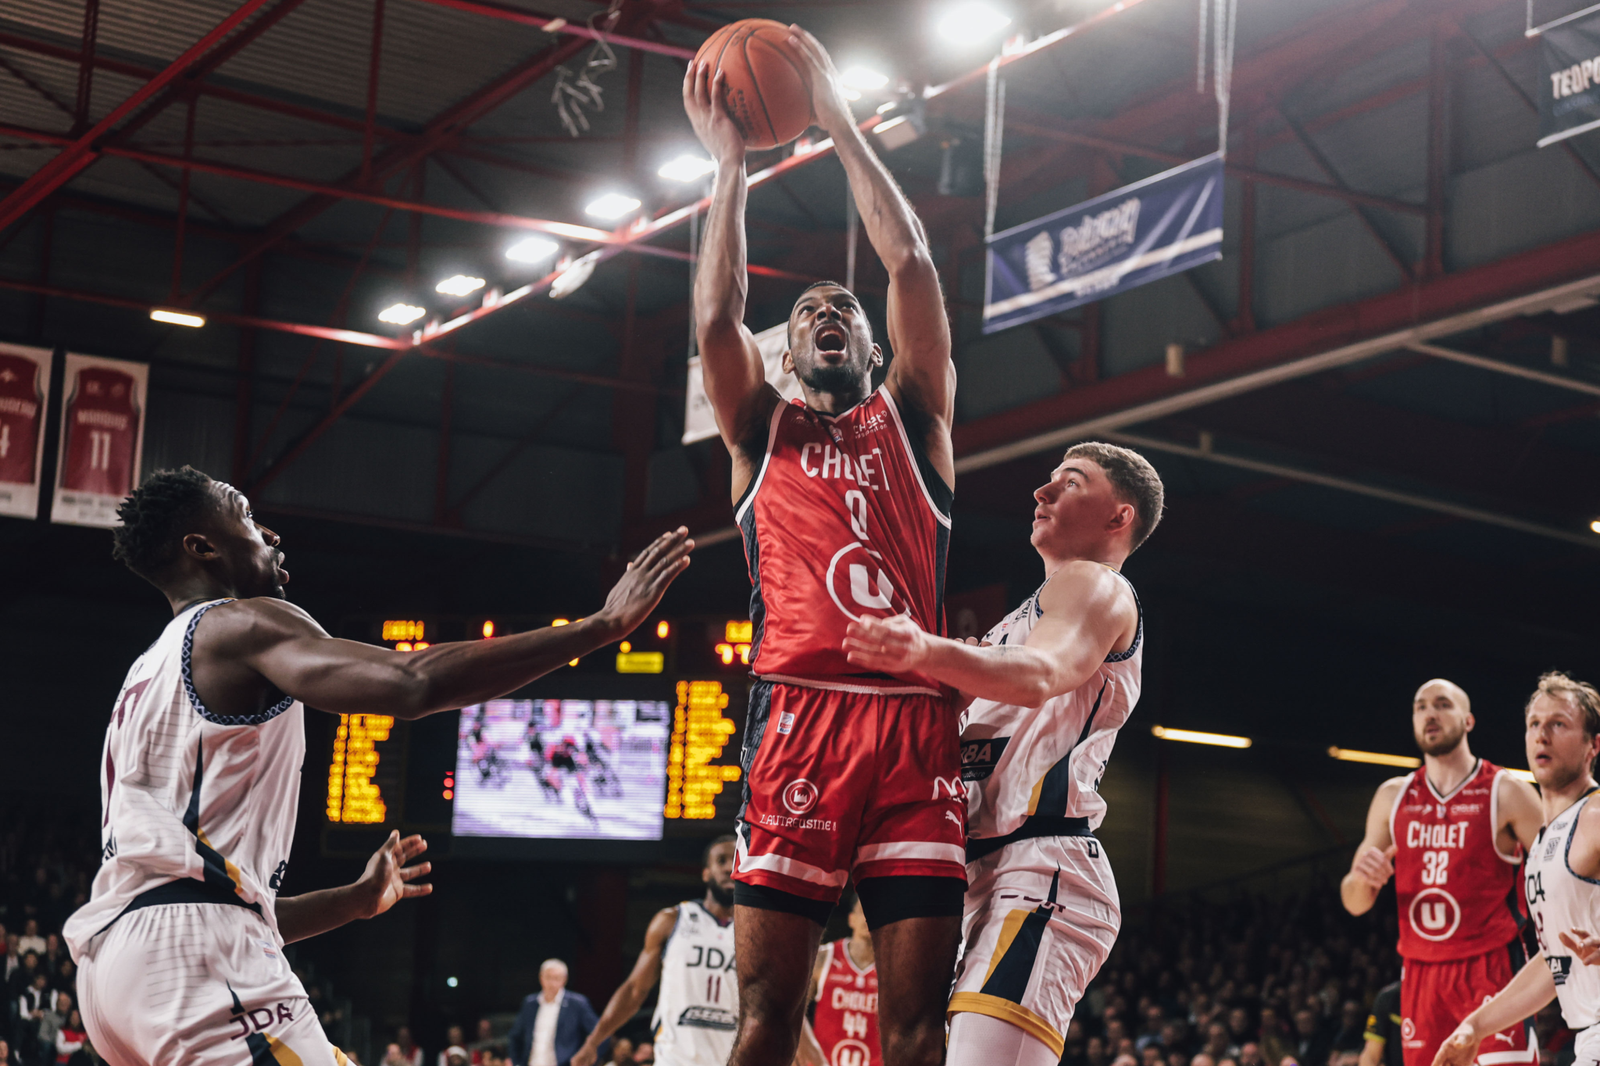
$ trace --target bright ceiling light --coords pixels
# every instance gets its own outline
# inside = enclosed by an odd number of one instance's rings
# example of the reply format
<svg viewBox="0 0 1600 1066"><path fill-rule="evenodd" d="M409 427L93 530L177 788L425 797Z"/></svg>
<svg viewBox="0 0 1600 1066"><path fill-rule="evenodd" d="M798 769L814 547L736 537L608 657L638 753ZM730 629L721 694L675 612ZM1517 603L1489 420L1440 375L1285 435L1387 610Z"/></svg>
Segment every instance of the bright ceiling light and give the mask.
<svg viewBox="0 0 1600 1066"><path fill-rule="evenodd" d="M975 43L992 36L1011 24L1013 20L988 4L973 2L959 4L948 10L937 26L939 34L947 40L963 44Z"/></svg>
<svg viewBox="0 0 1600 1066"><path fill-rule="evenodd" d="M854 66L845 70L840 76L841 83L847 88L864 91L873 91L881 89L887 85L889 81L888 76L865 67L859 66Z"/></svg>
<svg viewBox="0 0 1600 1066"><path fill-rule="evenodd" d="M403 303L397 303L386 308L379 313L378 317L380 321L397 325L406 325L422 317L427 313L425 308Z"/></svg>
<svg viewBox="0 0 1600 1066"><path fill-rule="evenodd" d="M1252 746L1251 738L1246 737L1170 728L1157 725L1152 727L1152 734L1160 739L1243 749Z"/></svg>
<svg viewBox="0 0 1600 1066"><path fill-rule="evenodd" d="M1589 527L1595 534L1600 534L1600 519L1592 520Z"/></svg>
<svg viewBox="0 0 1600 1066"><path fill-rule="evenodd" d="M1329 747L1328 754L1336 760L1403 768L1415 768L1421 765L1422 760L1414 756L1395 755Z"/></svg>
<svg viewBox="0 0 1600 1066"><path fill-rule="evenodd" d="M155 321L194 328L204 327L206 321L203 316L192 313L156 308L150 311L150 318Z"/></svg>
<svg viewBox="0 0 1600 1066"><path fill-rule="evenodd" d="M884 114L892 110L898 106L898 101L892 100L882 104L876 109L876 113L880 115Z"/></svg>
<svg viewBox="0 0 1600 1066"><path fill-rule="evenodd" d="M641 207L641 201L633 197L620 193L608 193L589 203L585 209L589 215L606 220L619 219L632 213Z"/></svg>
<svg viewBox="0 0 1600 1066"><path fill-rule="evenodd" d="M531 263L541 261L554 255L559 247L557 242L538 236L524 239L508 248L505 253L507 258L517 262Z"/></svg>
<svg viewBox="0 0 1600 1066"><path fill-rule="evenodd" d="M486 284L485 279L458 274L439 282L436 286L436 291L443 294L459 297L464 297L481 288Z"/></svg>
<svg viewBox="0 0 1600 1066"><path fill-rule="evenodd" d="M710 160L694 154L684 154L662 165L658 171L660 177L681 182L691 182L710 174L716 170L716 164Z"/></svg>
<svg viewBox="0 0 1600 1066"><path fill-rule="evenodd" d="M847 87L841 87L841 94L848 100L853 102L862 99L862 93L855 89Z"/></svg>

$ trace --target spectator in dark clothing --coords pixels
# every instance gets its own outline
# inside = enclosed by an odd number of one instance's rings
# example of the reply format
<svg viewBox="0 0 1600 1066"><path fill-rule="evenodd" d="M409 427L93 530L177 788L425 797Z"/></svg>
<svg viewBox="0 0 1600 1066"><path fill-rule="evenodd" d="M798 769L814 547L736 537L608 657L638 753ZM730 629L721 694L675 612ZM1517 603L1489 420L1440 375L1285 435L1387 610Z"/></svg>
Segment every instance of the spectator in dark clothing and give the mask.
<svg viewBox="0 0 1600 1066"><path fill-rule="evenodd" d="M6 998L13 1001L33 986L35 977L43 972L40 967L40 959L37 953L29 951L22 954L20 964L12 974L7 986Z"/></svg>
<svg viewBox="0 0 1600 1066"><path fill-rule="evenodd" d="M1295 1032L1294 1059L1303 1066L1327 1066L1331 1049L1331 1039L1325 1028L1320 1024L1316 1013L1308 1007L1303 1007L1294 1013Z"/></svg>
<svg viewBox="0 0 1600 1066"><path fill-rule="evenodd" d="M540 968L541 991L526 998L508 1035L509 1050L513 1066L567 1066L597 1024L598 1017L589 1000L581 994L566 989L568 966L558 958L545 961ZM609 1054L608 1042L600 1047L600 1055Z"/></svg>
<svg viewBox="0 0 1600 1066"><path fill-rule="evenodd" d="M1342 1006L1340 1025L1332 1041L1332 1048L1334 1052L1359 1054L1363 1048L1366 1016L1360 1003L1353 999L1344 1001Z"/></svg>

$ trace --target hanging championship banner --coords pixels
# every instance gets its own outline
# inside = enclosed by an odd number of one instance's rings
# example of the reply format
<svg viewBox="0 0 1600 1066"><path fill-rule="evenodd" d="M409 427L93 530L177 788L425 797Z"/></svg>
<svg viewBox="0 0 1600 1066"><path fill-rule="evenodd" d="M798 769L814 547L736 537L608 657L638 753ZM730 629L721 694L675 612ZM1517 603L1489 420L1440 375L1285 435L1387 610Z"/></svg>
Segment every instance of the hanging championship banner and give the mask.
<svg viewBox="0 0 1600 1066"><path fill-rule="evenodd" d="M51 373L52 350L0 343L0 514L31 519L37 516L44 445L45 414Z"/></svg>
<svg viewBox="0 0 1600 1066"><path fill-rule="evenodd" d="M1541 35L1544 78L1540 81L1539 100L1541 135L1536 144L1541 148L1600 126L1600 12L1544 29Z"/></svg>
<svg viewBox="0 0 1600 1066"><path fill-rule="evenodd" d="M716 436L718 432L711 406L704 387L700 356L689 359L686 389L685 427L681 443L686 444ZM782 357L787 348L787 321L753 335L764 362L766 380L775 387L785 402L802 396L798 379L791 373L786 373L782 367Z"/></svg>
<svg viewBox="0 0 1600 1066"><path fill-rule="evenodd" d="M1225 166L1220 155L1212 154L1078 205L996 234L988 240L983 332L987 334L1116 294L1221 257Z"/></svg>
<svg viewBox="0 0 1600 1066"><path fill-rule="evenodd" d="M65 362L59 458L52 512L52 522L110 528L119 524L115 509L139 481L149 365L145 364L67 353Z"/></svg>

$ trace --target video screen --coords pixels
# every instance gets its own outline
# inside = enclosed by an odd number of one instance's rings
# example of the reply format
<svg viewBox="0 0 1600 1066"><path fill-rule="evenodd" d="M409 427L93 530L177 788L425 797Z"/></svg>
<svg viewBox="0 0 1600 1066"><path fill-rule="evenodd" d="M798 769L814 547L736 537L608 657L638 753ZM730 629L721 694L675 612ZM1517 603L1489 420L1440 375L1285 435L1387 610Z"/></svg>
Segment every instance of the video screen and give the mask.
<svg viewBox="0 0 1600 1066"><path fill-rule="evenodd" d="M663 832L663 808L672 704L662 700L503 699L461 709L451 830L456 836L562 839L661 840Z"/></svg>

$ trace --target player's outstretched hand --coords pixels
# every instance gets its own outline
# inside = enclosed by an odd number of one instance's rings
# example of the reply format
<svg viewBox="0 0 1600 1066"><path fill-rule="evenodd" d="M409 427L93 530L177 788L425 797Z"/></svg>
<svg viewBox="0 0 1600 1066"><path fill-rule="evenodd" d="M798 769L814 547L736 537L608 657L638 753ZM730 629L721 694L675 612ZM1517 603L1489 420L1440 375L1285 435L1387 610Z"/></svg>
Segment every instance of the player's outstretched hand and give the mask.
<svg viewBox="0 0 1600 1066"><path fill-rule="evenodd" d="M686 74L682 91L685 110L698 138L719 165L742 165L746 149L744 139L723 104L725 75L719 70L713 74L710 64L691 61Z"/></svg>
<svg viewBox="0 0 1600 1066"><path fill-rule="evenodd" d="M1381 850L1374 846L1367 846L1358 853L1352 871L1355 875L1376 889L1381 889L1394 874L1393 859L1398 847L1392 844Z"/></svg>
<svg viewBox="0 0 1600 1066"><path fill-rule="evenodd" d="M883 619L864 616L848 625L842 647L850 663L870 669L890 673L903 673L918 670L929 652L930 642L928 636L909 616L903 614Z"/></svg>
<svg viewBox="0 0 1600 1066"><path fill-rule="evenodd" d="M419 834L401 838L396 829L370 858L363 874L354 887L366 903L367 911L364 917L372 917L385 912L402 899L418 898L432 893L432 884L415 884L416 879L431 873L431 862L422 862L411 866L405 865L426 851L428 844Z"/></svg>
<svg viewBox="0 0 1600 1066"><path fill-rule="evenodd" d="M688 536L687 527L681 527L661 535L628 564L627 571L609 593L604 607L597 614L614 627L618 638L629 634L654 610L671 582L689 566L694 542Z"/></svg>
<svg viewBox="0 0 1600 1066"><path fill-rule="evenodd" d="M1459 1027L1442 1043L1434 1059L1433 1066L1472 1066L1477 1056L1480 1041L1469 1022L1463 1021Z"/></svg>
<svg viewBox="0 0 1600 1066"><path fill-rule="evenodd" d="M854 125L854 119L843 91L840 76L828 52L813 35L796 24L791 24L789 42L799 55L805 67L812 92L812 118L824 131L836 136L842 125Z"/></svg>
<svg viewBox="0 0 1600 1066"><path fill-rule="evenodd" d="M1584 930L1575 928L1569 933L1564 931L1559 933L1560 941L1586 965L1600 964L1600 940Z"/></svg>

